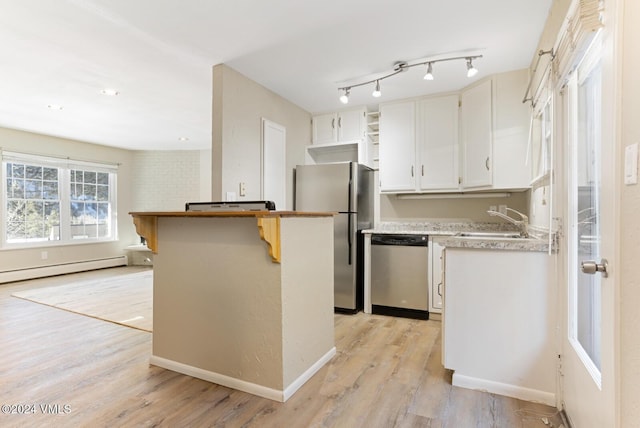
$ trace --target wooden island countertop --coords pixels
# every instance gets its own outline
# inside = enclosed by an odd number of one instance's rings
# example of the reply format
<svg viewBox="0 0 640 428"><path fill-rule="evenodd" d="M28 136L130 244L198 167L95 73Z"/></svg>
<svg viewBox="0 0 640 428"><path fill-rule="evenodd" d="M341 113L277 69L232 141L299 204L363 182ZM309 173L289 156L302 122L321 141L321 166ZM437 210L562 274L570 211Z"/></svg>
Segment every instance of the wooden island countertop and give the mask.
<svg viewBox="0 0 640 428"><path fill-rule="evenodd" d="M257 218L257 225L261 239L268 243L270 254L274 262L280 262L280 218L285 217L324 217L333 216L337 213L325 212L277 211L263 210L265 211L170 211L130 212L129 214L133 217L133 221L136 228L136 232L146 240L147 247L155 254L157 254L157 221L159 217L204 217L208 218L253 217Z"/></svg>

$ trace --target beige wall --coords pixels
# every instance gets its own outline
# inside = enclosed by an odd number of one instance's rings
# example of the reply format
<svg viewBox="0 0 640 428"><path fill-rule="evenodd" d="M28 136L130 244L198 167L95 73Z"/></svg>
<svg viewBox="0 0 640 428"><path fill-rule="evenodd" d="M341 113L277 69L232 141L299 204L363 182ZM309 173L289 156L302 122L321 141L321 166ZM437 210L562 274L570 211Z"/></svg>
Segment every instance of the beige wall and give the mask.
<svg viewBox="0 0 640 428"><path fill-rule="evenodd" d="M41 253L43 248L34 248L14 250L0 250L0 271L28 268L119 256L125 254L124 247L136 242L137 238L131 219L127 213L131 211L132 191L131 187L132 159L132 152L125 150L15 130L0 128L0 147L5 150L34 154L62 157L70 157L74 159L119 164L118 175L117 200L118 222L118 240L106 243L56 246L46 248L48 255L47 260L42 260Z"/></svg>
<svg viewBox="0 0 640 428"><path fill-rule="evenodd" d="M620 357L620 410L622 427L640 427L640 309L640 272L637 267L640 256L640 185L622 186L620 202L620 232L619 261L620 271L619 275L620 291L619 299L620 305L619 311ZM640 81L637 76L640 71L640 50L638 46L640 39L640 3L636 0L624 0L622 62L622 85L621 89L622 103L620 161L623 165L624 147L640 141ZM622 183L622 168L617 179Z"/></svg>
<svg viewBox="0 0 640 428"><path fill-rule="evenodd" d="M446 219L460 221L493 222L503 221L490 216L486 213L490 205L504 205L522 212L526 214L528 203L528 192L513 192L510 197L469 198L417 199L400 199L393 195L380 195L380 221L425 220L433 220Z"/></svg>
<svg viewBox="0 0 640 428"><path fill-rule="evenodd" d="M259 200L261 181L261 120L264 118L284 126L286 130L287 207L276 207L280 209L293 209L293 168L298 164L303 164L305 160L305 148L311 141L311 117L309 113L225 65L219 63L213 69L212 196L214 200L226 200L226 192L235 192L240 200ZM240 197L238 193L240 181L246 183L246 197Z"/></svg>

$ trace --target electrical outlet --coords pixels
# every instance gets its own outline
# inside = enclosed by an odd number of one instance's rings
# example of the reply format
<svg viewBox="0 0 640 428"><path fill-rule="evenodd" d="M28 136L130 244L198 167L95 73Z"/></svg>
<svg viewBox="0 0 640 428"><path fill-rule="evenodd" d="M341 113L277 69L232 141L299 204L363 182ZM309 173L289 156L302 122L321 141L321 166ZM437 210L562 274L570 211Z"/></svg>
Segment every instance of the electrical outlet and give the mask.
<svg viewBox="0 0 640 428"><path fill-rule="evenodd" d="M507 205L499 205L498 207L498 211L502 214L507 214Z"/></svg>
<svg viewBox="0 0 640 428"><path fill-rule="evenodd" d="M489 210L492 211L496 211L496 206L494 205L490 206L489 205Z"/></svg>
<svg viewBox="0 0 640 428"><path fill-rule="evenodd" d="M244 182L240 182L239 185L239 195L242 196L246 196L246 183Z"/></svg>

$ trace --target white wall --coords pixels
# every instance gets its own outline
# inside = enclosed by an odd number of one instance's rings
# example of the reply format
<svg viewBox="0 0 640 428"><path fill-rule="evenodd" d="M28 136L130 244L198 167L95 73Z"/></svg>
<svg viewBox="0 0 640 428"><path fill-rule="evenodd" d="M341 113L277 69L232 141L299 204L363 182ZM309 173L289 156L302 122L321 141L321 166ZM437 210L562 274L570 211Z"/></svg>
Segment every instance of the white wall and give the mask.
<svg viewBox="0 0 640 428"><path fill-rule="evenodd" d="M293 170L296 165L305 163L305 148L311 141L311 114L307 112L225 65L221 64L213 67L212 196L214 200L225 200L227 192L235 192L238 200L261 200L261 119L264 118L286 127L287 206L276 209L293 209ZM239 194L239 182L246 182L246 194L243 198Z"/></svg>
<svg viewBox="0 0 640 428"><path fill-rule="evenodd" d="M183 211L187 202L210 201L210 160L210 151L202 151L190 150L188 151L133 151L133 166L131 186L133 199L132 203L133 211ZM203 169L209 167L208 173Z"/></svg>
<svg viewBox="0 0 640 428"><path fill-rule="evenodd" d="M619 276L620 292L619 297L620 371L620 401L621 427L640 427L640 309L640 272L637 267L640 256L640 185L622 186L620 202L620 230L619 263L620 269ZM621 90L622 102L621 142L619 163L623 165L624 146L640 142L640 82L637 75L640 71L640 50L637 45L640 40L640 3L636 0L623 0L624 11L622 82ZM621 176L617 178L622 183Z"/></svg>
<svg viewBox="0 0 640 428"><path fill-rule="evenodd" d="M113 257L125 254L124 247L137 242L137 238L131 217L127 213L132 210L132 196L131 179L133 158L130 151L66 139L3 128L0 128L0 147L6 150L25 153L63 157L69 157L73 159L119 164L118 173L117 198L117 218L118 240L113 242L47 247L48 258L42 261L41 248L0 250L0 271L4 271L34 267ZM0 195L0 201L4 205L4 195Z"/></svg>

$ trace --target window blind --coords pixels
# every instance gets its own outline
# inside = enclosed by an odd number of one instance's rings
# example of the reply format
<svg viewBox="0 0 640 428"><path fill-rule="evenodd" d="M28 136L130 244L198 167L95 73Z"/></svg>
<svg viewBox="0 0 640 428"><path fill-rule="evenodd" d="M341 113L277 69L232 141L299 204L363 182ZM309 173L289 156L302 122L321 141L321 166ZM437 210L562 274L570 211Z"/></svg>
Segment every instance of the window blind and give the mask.
<svg viewBox="0 0 640 428"><path fill-rule="evenodd" d="M566 17L555 44L554 51L553 69L555 81L560 87L565 86L569 75L575 68L583 56L590 43L603 25L604 0L574 0L570 6Z"/></svg>

